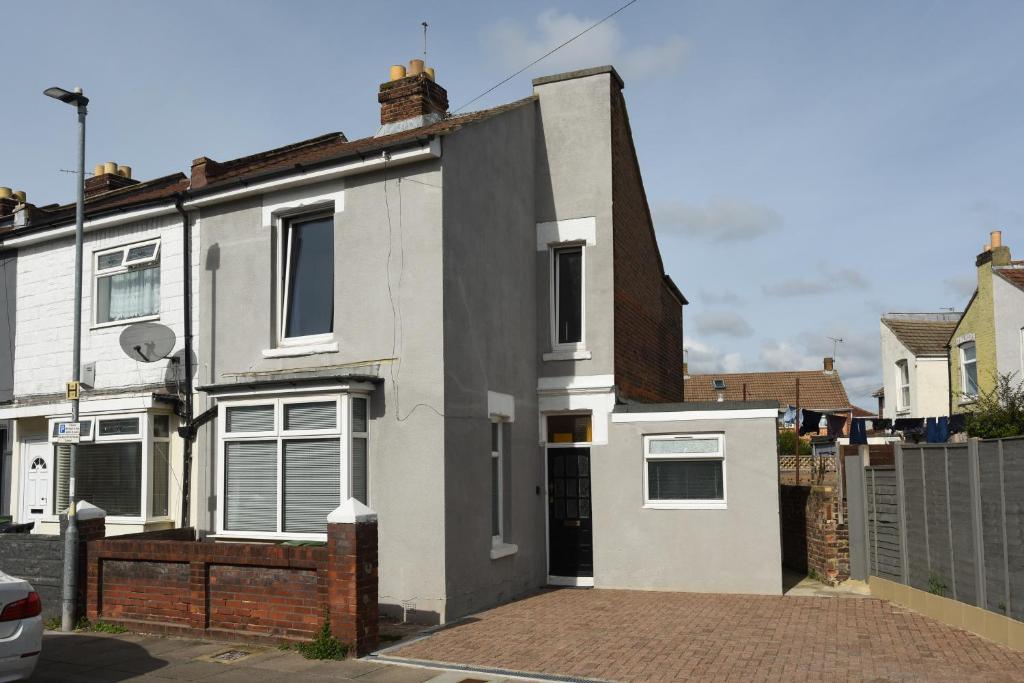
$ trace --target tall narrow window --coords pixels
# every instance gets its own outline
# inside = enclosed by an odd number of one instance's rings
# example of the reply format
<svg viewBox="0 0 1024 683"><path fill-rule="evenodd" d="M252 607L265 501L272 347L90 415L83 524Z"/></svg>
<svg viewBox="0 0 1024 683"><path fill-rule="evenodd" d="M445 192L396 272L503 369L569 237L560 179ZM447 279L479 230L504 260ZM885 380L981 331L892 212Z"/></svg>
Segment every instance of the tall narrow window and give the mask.
<svg viewBox="0 0 1024 683"><path fill-rule="evenodd" d="M910 389L909 368L907 360L900 360L896 362L896 373L898 393L898 402L897 409L904 410L910 408Z"/></svg>
<svg viewBox="0 0 1024 683"><path fill-rule="evenodd" d="M502 428L501 421L491 421L491 455L490 459L491 483L491 526L492 544L500 544L503 540L502 507Z"/></svg>
<svg viewBox="0 0 1024 683"><path fill-rule="evenodd" d="M967 342L960 346L962 385L962 391L965 398L973 398L978 396L978 380L976 358L976 347L974 342Z"/></svg>
<svg viewBox="0 0 1024 683"><path fill-rule="evenodd" d="M554 321L556 326L555 342L560 345L581 344L583 337L583 246L577 246L556 249L553 254L554 305L555 309Z"/></svg>
<svg viewBox="0 0 1024 683"><path fill-rule="evenodd" d="M327 216L289 221L286 225L284 240L285 252L282 317L284 338L296 338L331 333L333 329L334 261L333 216Z"/></svg>

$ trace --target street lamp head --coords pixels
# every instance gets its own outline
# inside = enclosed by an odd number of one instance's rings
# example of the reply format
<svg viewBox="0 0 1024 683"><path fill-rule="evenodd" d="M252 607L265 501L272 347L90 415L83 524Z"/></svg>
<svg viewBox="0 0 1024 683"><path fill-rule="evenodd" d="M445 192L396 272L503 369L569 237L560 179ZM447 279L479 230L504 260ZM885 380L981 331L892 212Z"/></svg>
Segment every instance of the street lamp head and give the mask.
<svg viewBox="0 0 1024 683"><path fill-rule="evenodd" d="M77 88L72 92L59 87L50 87L45 90L44 94L50 97L65 103L83 107L88 104L89 99L82 94L81 88Z"/></svg>

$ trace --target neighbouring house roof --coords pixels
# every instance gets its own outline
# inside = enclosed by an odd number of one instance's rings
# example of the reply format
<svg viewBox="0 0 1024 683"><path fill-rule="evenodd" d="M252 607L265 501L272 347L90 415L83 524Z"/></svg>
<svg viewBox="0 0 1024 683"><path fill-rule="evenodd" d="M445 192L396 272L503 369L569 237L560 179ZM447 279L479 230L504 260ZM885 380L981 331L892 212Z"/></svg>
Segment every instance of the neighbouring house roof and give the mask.
<svg viewBox="0 0 1024 683"><path fill-rule="evenodd" d="M838 372L808 371L755 372L741 373L691 375L684 379L684 393L686 401L717 401L719 391L714 388L714 380L723 380L726 386L721 392L725 401L743 401L743 386L746 385L746 401L776 401L783 407L796 404L796 379L800 379L800 407L815 410L848 410L852 407Z"/></svg>
<svg viewBox="0 0 1024 683"><path fill-rule="evenodd" d="M886 314L881 320L910 352L918 356L947 356L947 347L950 338L959 322L962 313L948 314L938 314L924 313L922 314Z"/></svg>
<svg viewBox="0 0 1024 683"><path fill-rule="evenodd" d="M880 388L874 391L871 395L876 398L880 398L884 397L885 393L884 391L884 387L880 387Z"/></svg>
<svg viewBox="0 0 1024 683"><path fill-rule="evenodd" d="M866 418L877 417L878 415L877 411L873 411L862 408L858 406L854 405L852 408L852 413L853 417L864 417Z"/></svg>
<svg viewBox="0 0 1024 683"><path fill-rule="evenodd" d="M1009 267L999 267L994 269L994 272L1004 279L1018 288L1024 291L1024 262L1015 262Z"/></svg>

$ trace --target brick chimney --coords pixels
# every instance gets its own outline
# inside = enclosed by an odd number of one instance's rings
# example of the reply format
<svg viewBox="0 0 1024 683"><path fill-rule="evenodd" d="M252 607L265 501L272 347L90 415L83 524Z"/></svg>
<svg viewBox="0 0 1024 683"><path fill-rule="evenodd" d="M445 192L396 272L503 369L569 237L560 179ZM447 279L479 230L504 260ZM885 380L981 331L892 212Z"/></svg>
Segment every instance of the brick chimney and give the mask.
<svg viewBox="0 0 1024 683"><path fill-rule="evenodd" d="M421 59L410 60L408 71L401 65L391 66L390 80L380 85L378 100L381 105L381 127L374 137L379 137L435 123L447 116L448 104L447 91L434 81L434 68L425 67Z"/></svg>
<svg viewBox="0 0 1024 683"><path fill-rule="evenodd" d="M86 179L85 184L85 196L89 197L120 188L136 184L140 181L131 178L131 166L120 166L114 162L95 165L93 177Z"/></svg>
<svg viewBox="0 0 1024 683"><path fill-rule="evenodd" d="M15 208L21 203L25 201L25 193L20 191L15 192L11 188L5 187L0 187L0 218L10 216L14 213Z"/></svg>
<svg viewBox="0 0 1024 683"><path fill-rule="evenodd" d="M834 359L831 357L824 357L823 362L823 368L826 373L830 373L834 372Z"/></svg>

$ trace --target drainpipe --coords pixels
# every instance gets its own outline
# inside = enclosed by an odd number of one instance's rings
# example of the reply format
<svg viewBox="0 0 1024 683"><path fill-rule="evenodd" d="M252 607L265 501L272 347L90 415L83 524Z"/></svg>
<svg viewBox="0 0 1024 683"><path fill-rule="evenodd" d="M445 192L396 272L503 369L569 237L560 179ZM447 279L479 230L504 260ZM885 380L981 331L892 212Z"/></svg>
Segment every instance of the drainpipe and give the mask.
<svg viewBox="0 0 1024 683"><path fill-rule="evenodd" d="M193 374L192 281L191 234L189 216L183 205L183 195L179 194L175 198L175 207L182 219L183 241L183 266L184 342L185 410L184 420L186 425L185 434L179 429L179 434L184 436L183 453L182 501L181 526L187 529L190 521L191 473L193 446L195 431L193 427Z"/></svg>
<svg viewBox="0 0 1024 683"><path fill-rule="evenodd" d="M952 368L953 359L952 356L952 345L946 345L947 353L947 366L948 396L948 414L951 418L953 414L953 399Z"/></svg>

